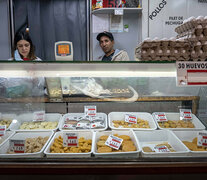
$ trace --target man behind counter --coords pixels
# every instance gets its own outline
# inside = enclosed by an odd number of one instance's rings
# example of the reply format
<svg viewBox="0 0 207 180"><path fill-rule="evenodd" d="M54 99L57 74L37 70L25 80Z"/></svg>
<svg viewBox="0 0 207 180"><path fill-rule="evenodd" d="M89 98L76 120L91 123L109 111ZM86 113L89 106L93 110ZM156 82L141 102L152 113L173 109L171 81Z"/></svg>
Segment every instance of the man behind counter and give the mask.
<svg viewBox="0 0 207 180"><path fill-rule="evenodd" d="M114 46L114 38L112 34L112 33L105 31L98 34L96 39L99 41L100 46L104 52L106 54L104 55L99 57L98 59L104 61L129 61L129 57L126 51L117 49L115 51Z"/></svg>

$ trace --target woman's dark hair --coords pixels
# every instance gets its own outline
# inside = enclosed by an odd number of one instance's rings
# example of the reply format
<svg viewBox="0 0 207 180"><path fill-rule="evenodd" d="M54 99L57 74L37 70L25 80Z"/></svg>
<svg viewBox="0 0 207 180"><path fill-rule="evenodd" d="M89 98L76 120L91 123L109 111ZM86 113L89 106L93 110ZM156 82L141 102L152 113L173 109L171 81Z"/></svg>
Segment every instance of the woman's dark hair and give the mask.
<svg viewBox="0 0 207 180"><path fill-rule="evenodd" d="M21 40L25 40L29 42L30 44L30 51L28 55L28 57L30 60L34 60L38 57L35 56L35 48L30 37L28 32L19 32L17 33L16 34L14 40L14 45L12 53L12 57L15 58L14 56L14 52L17 48L17 43ZM20 55L21 57L21 54Z"/></svg>

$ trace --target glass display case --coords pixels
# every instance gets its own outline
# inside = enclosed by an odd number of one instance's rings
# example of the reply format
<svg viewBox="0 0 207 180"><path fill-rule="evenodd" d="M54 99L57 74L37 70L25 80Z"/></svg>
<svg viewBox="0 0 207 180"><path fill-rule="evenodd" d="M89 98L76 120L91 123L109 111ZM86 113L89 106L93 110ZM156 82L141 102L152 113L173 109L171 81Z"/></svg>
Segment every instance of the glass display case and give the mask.
<svg viewBox="0 0 207 180"><path fill-rule="evenodd" d="M72 62L64 63L24 62L26 63L12 62L8 63L1 63L0 68L1 73L0 86L0 111L1 122L9 121L0 146L0 171L16 173L28 169L28 173L36 169L43 173L59 173L65 172L74 174L83 173L94 173L98 174L105 173L118 174L121 168L127 170L126 174L151 173L157 172L162 173L181 172L206 172L207 163L206 158L207 154L205 142L207 119L207 112L206 86L192 86L180 87L176 86L176 68L174 63L101 63L97 62L91 63L78 63ZM40 135L45 141L37 150L28 149L28 141L34 141L41 144L42 140L30 140L34 138L38 138ZM23 153L14 153L17 147L13 144L17 141L23 143L24 148ZM190 113L190 120L181 119L183 109ZM66 143L76 144L75 147L63 146L65 139L76 138L75 141L66 141ZM121 141L117 149L105 144L114 144L114 138ZM159 115L164 116L168 121L159 120ZM34 148L38 145L30 145ZM106 139L111 136L112 140ZM56 169L51 172L51 168ZM202 145L195 144L200 142ZM62 150L57 150L56 147Z"/></svg>

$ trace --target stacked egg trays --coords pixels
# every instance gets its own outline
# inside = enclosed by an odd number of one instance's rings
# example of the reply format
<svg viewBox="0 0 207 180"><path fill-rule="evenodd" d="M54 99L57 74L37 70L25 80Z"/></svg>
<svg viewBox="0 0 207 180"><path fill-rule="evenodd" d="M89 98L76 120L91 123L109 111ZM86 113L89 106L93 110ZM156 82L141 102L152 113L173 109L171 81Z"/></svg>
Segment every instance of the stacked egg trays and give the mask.
<svg viewBox="0 0 207 180"><path fill-rule="evenodd" d="M182 61L180 60L185 61L189 60L190 56L190 46L187 40L183 40L183 39L178 40L174 38L168 39L164 38L160 40L157 38L156 38L152 40L148 38L147 37L141 44L136 47L135 54L136 58L140 59L144 61Z"/></svg>
<svg viewBox="0 0 207 180"><path fill-rule="evenodd" d="M192 17L185 19L182 25L178 26L175 30L178 34L176 38L173 37L169 39L165 38L161 39L156 38L152 39L152 40L148 38L138 45L135 50L135 56L138 60L149 61L187 61L191 60L196 61L205 61L207 58L207 17L200 16L196 18Z"/></svg>
<svg viewBox="0 0 207 180"><path fill-rule="evenodd" d="M190 45L191 45L190 56L193 61L199 61L197 60L204 61L207 59L207 16L203 17L203 16L196 17L198 18L191 17L185 20L182 25L179 26L174 30L178 33L177 38L181 38L186 40L189 41Z"/></svg>
<svg viewBox="0 0 207 180"><path fill-rule="evenodd" d="M162 128L155 119L154 113L152 114L145 112L112 112L107 115L103 113L99 113L104 117L105 123L105 127L92 129L78 129L78 128L66 130L63 129L65 114L63 117L61 114L51 113L46 114L46 121L58 121L58 126L53 129L23 130L19 129L21 123L31 120L31 115L20 115L21 118L13 116L18 122L14 123L12 122L7 130L3 141L0 145L0 158L45 158L45 157L54 159L55 158L141 158L152 158L157 157L161 158L172 157L202 157L207 156L207 151L195 152L188 149L181 141L192 141L197 136L198 132L206 132L205 127L194 114L192 122L194 124L195 128ZM98 152L97 144L102 136L110 136L108 135L128 136L131 140L136 148L136 150L128 151ZM40 136L47 139L42 147L39 151L31 153L31 152L11 154L7 154L9 147L9 139L25 140L28 138L37 138ZM58 141L56 140L63 138L63 133L77 133L79 139L81 137L82 148L88 149L87 153L83 151L77 152L52 152L51 146ZM125 114L132 114L149 123L149 127L138 127L140 128L133 127L115 126L114 121L124 121ZM143 147L153 147L158 144L164 144L166 143L170 144L175 151L162 153L152 152L147 152L143 150ZM179 120L179 113L166 113L167 118L171 120ZM79 113L71 113L74 115ZM86 142L89 144L84 144Z"/></svg>

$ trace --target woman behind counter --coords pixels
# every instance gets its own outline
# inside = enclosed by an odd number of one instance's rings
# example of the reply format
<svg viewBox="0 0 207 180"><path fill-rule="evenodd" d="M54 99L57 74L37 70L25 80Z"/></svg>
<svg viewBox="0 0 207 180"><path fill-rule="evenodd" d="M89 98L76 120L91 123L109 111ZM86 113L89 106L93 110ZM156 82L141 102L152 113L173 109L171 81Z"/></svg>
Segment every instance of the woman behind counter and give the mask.
<svg viewBox="0 0 207 180"><path fill-rule="evenodd" d="M28 32L20 32L16 34L14 40L14 49L12 53L12 58L9 60L22 61L41 61L41 59L36 56L35 55L35 48L30 37Z"/></svg>

